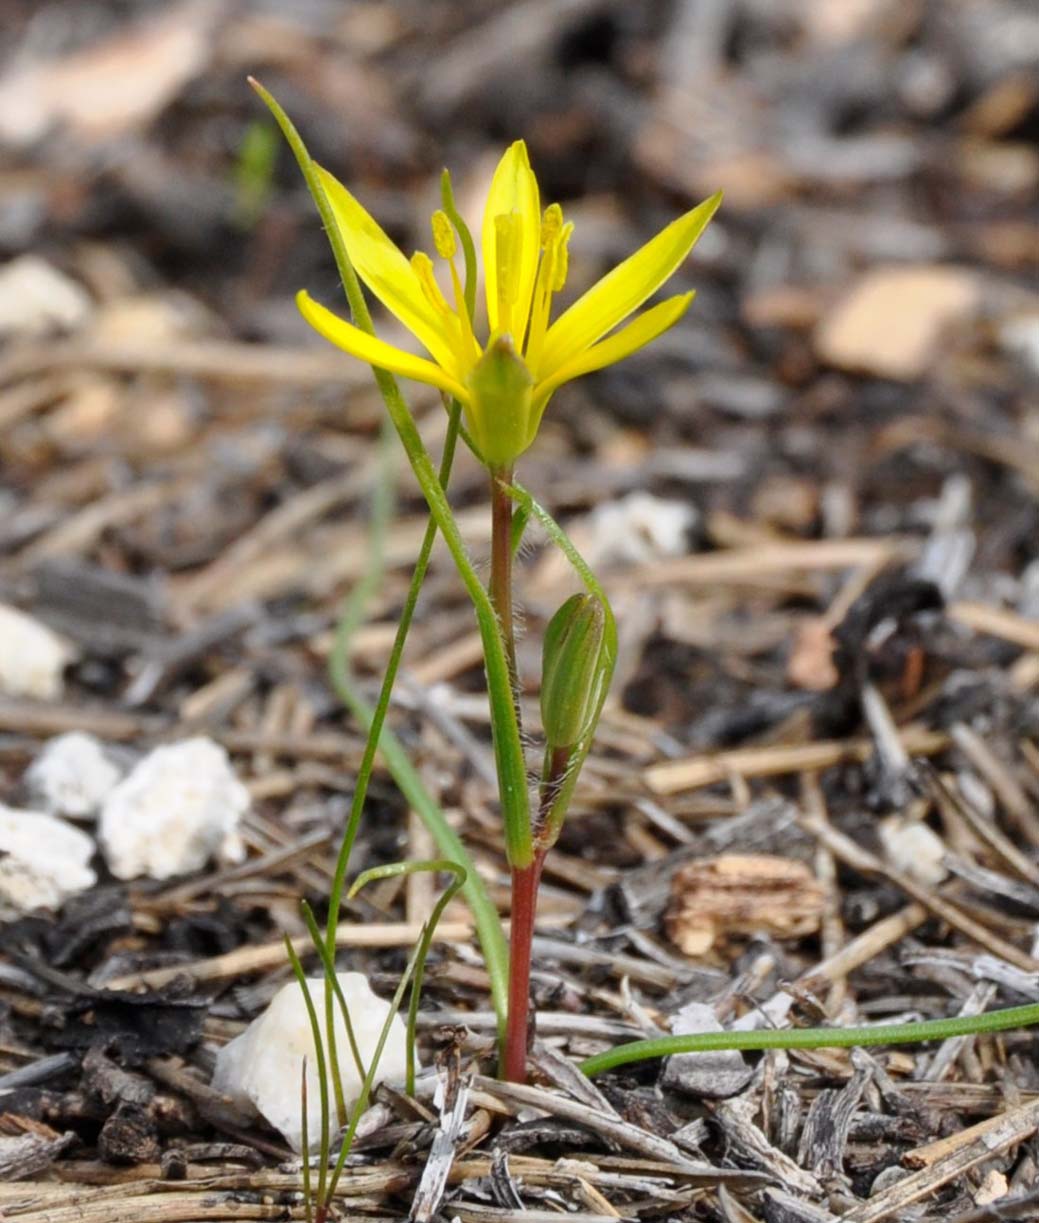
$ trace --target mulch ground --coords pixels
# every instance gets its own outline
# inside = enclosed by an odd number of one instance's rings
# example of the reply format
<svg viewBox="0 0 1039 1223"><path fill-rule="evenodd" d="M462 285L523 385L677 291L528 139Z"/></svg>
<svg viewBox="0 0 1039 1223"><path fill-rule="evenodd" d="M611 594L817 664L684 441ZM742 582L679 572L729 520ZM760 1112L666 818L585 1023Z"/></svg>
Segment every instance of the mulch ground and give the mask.
<svg viewBox="0 0 1039 1223"><path fill-rule="evenodd" d="M334 266L304 190L243 78L252 72L281 99L312 146L408 249L423 246L444 163L464 205L477 200L503 141L525 135L543 188L574 220L572 283L587 284L688 204L724 187L727 203L676 282L699 292L688 318L644 355L559 392L520 474L590 557L614 603L622 633L618 679L572 815L543 884L534 983L540 1019L529 1088L495 1082L488 982L462 906L448 911L424 986L422 1055L447 1084L442 1105L381 1090L341 1186L342 1219L659 1219L783 1223L1020 1219L1039 1217L1039 1076L1031 1032L892 1049L782 1052L632 1068L584 1081L577 1058L685 1020L807 1025L940 1017L1039 1000L1039 265L1037 28L1029 0L619 4L609 0L510 3L29 4L8 0L0 81L0 253L44 259L72 296L49 295L50 330L29 296L0 303L0 597L64 634L78 652L55 701L0 695L0 800L23 803L25 770L51 736L85 729L130 763L155 744L203 734L226 746L252 797L245 863L163 883L102 881L64 906L0 925L0 1217L42 1223L303 1218L298 1165L278 1134L242 1120L208 1084L214 1056L289 978L280 936L303 934L298 899L321 907L363 743L325 676L340 600L370 567L366 528L382 411L367 371L309 336L291 301L299 286L337 306ZM464 835L496 901L509 902L475 624L445 553L437 551L391 716L429 788ZM373 888L346 907L340 960L390 993L434 896L426 876ZM363 685L375 692L425 517L404 469L383 582L352 652ZM536 534L522 559L520 663L536 728L539 630L574 585ZM431 853L426 831L379 771L352 868ZM451 488L466 540L485 559L487 518L482 472L463 456ZM431 449L444 434L440 401L418 389L411 402Z"/></svg>

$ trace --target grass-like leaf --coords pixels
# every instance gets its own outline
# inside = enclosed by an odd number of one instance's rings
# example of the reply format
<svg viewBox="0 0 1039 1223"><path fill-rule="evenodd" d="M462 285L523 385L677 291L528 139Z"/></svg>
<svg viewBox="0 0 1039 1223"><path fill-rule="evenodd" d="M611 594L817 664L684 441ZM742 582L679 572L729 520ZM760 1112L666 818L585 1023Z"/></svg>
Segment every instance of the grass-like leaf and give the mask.
<svg viewBox="0 0 1039 1223"><path fill-rule="evenodd" d="M304 1203L306 1223L313 1223L312 1181L310 1164L309 1147L308 1091L307 1082L307 1060L304 1055L301 1065L301 1132L302 1154L302 1172Z"/></svg>
<svg viewBox="0 0 1039 1223"><path fill-rule="evenodd" d="M330 1147L330 1112L327 1081L327 1072L323 1046L321 1028L302 964L287 934L285 944L294 975L302 993L310 1024L314 1046L318 1080L321 1112L320 1157L317 1194L316 1198L319 1218L325 1208L326 1198L327 1170ZM311 1199L309 1180L309 1162L305 1155L304 1170L305 1188L308 1204ZM304 1151L306 1151L309 1138L305 1111L302 1116ZM304 1090L304 1105L306 1101L306 1094Z"/></svg>
<svg viewBox="0 0 1039 1223"><path fill-rule="evenodd" d="M424 924L417 948L415 971L410 993L407 1026L407 1041L406 1090L409 1095L415 1095L415 1051L417 1035L417 1015L426 961L436 927L448 903L464 886L467 876L465 868L450 859L389 864L372 868L362 873L351 886L348 896L352 897L369 882L386 878L392 878L419 872L450 873L455 877L433 907L429 918Z"/></svg>
<svg viewBox="0 0 1039 1223"><path fill-rule="evenodd" d="M300 910L315 949L320 958L328 987L332 989L339 1005L352 1055L358 1075L362 1080L366 1072L361 1056L348 1005L339 983L334 961L329 955L318 925L308 901L302 900ZM346 1110L342 1095L341 1079L337 1056L331 1053L335 1046L334 1029L327 1029L330 1053L330 1062L336 1087L337 1107L342 1125L346 1123Z"/></svg>
<svg viewBox="0 0 1039 1223"><path fill-rule="evenodd" d="M880 1024L864 1027L747 1031L722 1031L635 1041L590 1057L581 1063L581 1070L590 1077L625 1064L684 1053L729 1050L804 1049L893 1045L1004 1031L1039 1024L1039 1004L1028 1004L973 1016L899 1024Z"/></svg>

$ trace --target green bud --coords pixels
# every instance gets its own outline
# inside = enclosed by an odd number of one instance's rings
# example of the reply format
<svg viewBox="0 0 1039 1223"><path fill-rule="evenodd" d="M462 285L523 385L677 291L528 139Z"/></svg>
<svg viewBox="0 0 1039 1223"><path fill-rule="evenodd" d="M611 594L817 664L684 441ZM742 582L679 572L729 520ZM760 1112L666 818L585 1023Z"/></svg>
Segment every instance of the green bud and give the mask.
<svg viewBox="0 0 1039 1223"><path fill-rule="evenodd" d="M531 442L533 377L509 335L503 334L492 339L483 355L473 368L467 381L472 401L464 406L473 438L487 465L493 469L509 468Z"/></svg>
<svg viewBox="0 0 1039 1223"><path fill-rule="evenodd" d="M606 645L606 612L600 598L586 593L573 595L557 611L547 626L544 642L541 699L542 720L548 750L575 747L594 729L605 687L612 675L613 659Z"/></svg>

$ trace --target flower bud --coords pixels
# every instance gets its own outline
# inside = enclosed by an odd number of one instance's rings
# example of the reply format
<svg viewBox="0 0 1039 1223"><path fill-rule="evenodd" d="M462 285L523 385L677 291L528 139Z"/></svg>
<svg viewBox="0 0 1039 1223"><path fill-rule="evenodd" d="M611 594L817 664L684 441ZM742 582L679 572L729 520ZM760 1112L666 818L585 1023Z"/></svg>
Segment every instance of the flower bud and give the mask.
<svg viewBox="0 0 1039 1223"><path fill-rule="evenodd" d="M594 728L605 688L611 676L613 664L612 652L606 645L606 611L599 597L585 593L572 596L557 611L547 626L544 642L541 699L542 720L548 751L572 748L581 743Z"/></svg>
<svg viewBox="0 0 1039 1223"><path fill-rule="evenodd" d="M467 419L475 442L486 464L492 469L508 469L531 442L533 377L508 334L501 334L490 342L482 357L477 361L467 380L472 400L465 405Z"/></svg>

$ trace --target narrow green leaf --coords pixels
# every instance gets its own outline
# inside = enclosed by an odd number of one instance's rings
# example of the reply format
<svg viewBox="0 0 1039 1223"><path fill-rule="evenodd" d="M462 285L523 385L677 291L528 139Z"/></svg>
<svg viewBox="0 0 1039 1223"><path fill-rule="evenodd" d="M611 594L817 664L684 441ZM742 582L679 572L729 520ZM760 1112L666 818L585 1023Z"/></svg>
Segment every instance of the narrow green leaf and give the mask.
<svg viewBox="0 0 1039 1223"><path fill-rule="evenodd" d="M435 904L428 920L424 923L417 949L415 971L410 993L407 1026L406 1092L414 1097L415 1085L415 1068L418 1010L426 962L436 928L447 905L465 884L467 871L457 863L449 860L435 860L397 863L371 868L356 879L349 892L350 898L369 882L421 872L450 873L455 877Z"/></svg>
<svg viewBox="0 0 1039 1223"><path fill-rule="evenodd" d="M330 1147L330 1111L327 1082L327 1072L320 1026L307 980L300 960L289 938L286 934L284 940L293 973L302 993L311 1029L314 1044L318 1078L321 1116L320 1159L318 1178L317 1201L319 1212L326 1203L327 1170Z"/></svg>
<svg viewBox="0 0 1039 1223"><path fill-rule="evenodd" d="M625 1064L684 1053L730 1050L798 1049L883 1046L946 1039L953 1037L1005 1031L1039 1024L1039 1003L988 1012L977 1016L897 1024L880 1024L866 1027L747 1031L721 1031L632 1042L590 1057L581 1063L581 1070L590 1077Z"/></svg>
<svg viewBox="0 0 1039 1223"><path fill-rule="evenodd" d="M339 983L334 961L329 955L318 925L308 901L302 900L300 907L309 935L321 962L328 988L334 993L339 1004L353 1059L359 1078L363 1079L365 1072L349 1009ZM327 1028L329 1049L338 1111L341 1125L346 1124L346 1110L335 1047L334 1026Z"/></svg>
<svg viewBox="0 0 1039 1223"><path fill-rule="evenodd" d="M302 1173L305 1215L306 1223L313 1223L313 1208L311 1170L310 1166L309 1145L308 1095L307 1084L307 1061L305 1056L302 1060L301 1073L301 1132L302 1154Z"/></svg>

